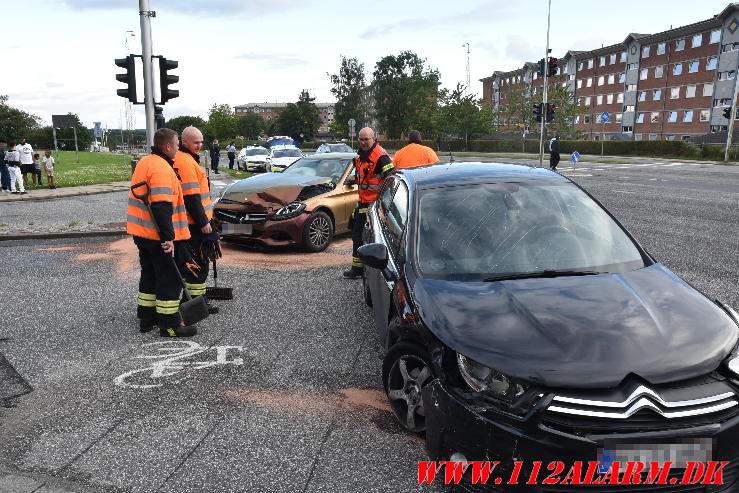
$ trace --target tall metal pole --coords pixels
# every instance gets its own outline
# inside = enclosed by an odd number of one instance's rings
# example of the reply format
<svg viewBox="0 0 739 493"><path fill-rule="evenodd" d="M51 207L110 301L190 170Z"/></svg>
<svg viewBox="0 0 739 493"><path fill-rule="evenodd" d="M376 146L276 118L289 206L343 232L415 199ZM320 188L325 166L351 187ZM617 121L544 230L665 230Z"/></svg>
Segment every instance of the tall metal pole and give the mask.
<svg viewBox="0 0 739 493"><path fill-rule="evenodd" d="M465 42L467 43L463 43L462 47L466 46L467 50L466 71L466 83L465 92L466 94L469 90L470 82L470 46L469 42Z"/></svg>
<svg viewBox="0 0 739 493"><path fill-rule="evenodd" d="M149 0L139 0L139 9L141 30L144 85L144 93L146 124L147 146L152 146L155 129L154 110L154 102L152 68L152 54L151 17L155 16L154 12L149 10Z"/></svg>
<svg viewBox="0 0 739 493"><path fill-rule="evenodd" d="M539 161L539 167L543 167L544 139L544 129L546 118L546 109L548 102L548 74L549 42L550 24L551 4L551 0L548 0L548 7L547 30L546 50L545 55L543 87L543 98L541 110L541 127L540 138Z"/></svg>
<svg viewBox="0 0 739 493"><path fill-rule="evenodd" d="M736 104L737 96L739 93L739 76L736 76L735 79L734 95L731 103L732 107L731 109L729 122L727 135L727 139L725 151L724 161L728 161L729 150L731 145L734 123L736 116Z"/></svg>

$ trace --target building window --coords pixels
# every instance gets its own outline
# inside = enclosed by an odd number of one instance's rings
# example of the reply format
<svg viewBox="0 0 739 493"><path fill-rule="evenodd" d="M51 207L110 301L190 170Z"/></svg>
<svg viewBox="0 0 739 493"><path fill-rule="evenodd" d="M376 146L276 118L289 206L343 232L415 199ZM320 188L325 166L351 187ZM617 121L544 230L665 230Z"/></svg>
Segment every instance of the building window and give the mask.
<svg viewBox="0 0 739 493"><path fill-rule="evenodd" d="M537 94L537 87L533 87L532 90L532 94L535 95Z"/></svg>
<svg viewBox="0 0 739 493"><path fill-rule="evenodd" d="M718 79L719 80L726 80L733 79L737 76L735 71L727 71L725 72L719 72Z"/></svg>
<svg viewBox="0 0 739 493"><path fill-rule="evenodd" d="M629 133L633 132L633 127L631 126L623 126L622 128L622 132L625 133Z"/></svg>
<svg viewBox="0 0 739 493"><path fill-rule="evenodd" d="M727 98L723 98L721 99L714 99L713 104L714 107L728 106L730 104L731 100L732 99Z"/></svg>
<svg viewBox="0 0 739 493"><path fill-rule="evenodd" d="M614 84L615 82L615 74L609 74L608 77L608 84Z"/></svg>
<svg viewBox="0 0 739 493"><path fill-rule="evenodd" d="M715 70L717 67L717 57L712 57L707 59L706 66L706 70Z"/></svg>
<svg viewBox="0 0 739 493"><path fill-rule="evenodd" d="M625 105L623 109L624 112L631 112L635 111L635 106L633 105Z"/></svg>
<svg viewBox="0 0 739 493"><path fill-rule="evenodd" d="M674 141L675 139L675 135L668 135L667 138L668 141Z"/></svg>
<svg viewBox="0 0 739 493"><path fill-rule="evenodd" d="M574 123L577 124L579 123L580 119L580 115L576 115L574 118Z"/></svg>
<svg viewBox="0 0 739 493"><path fill-rule="evenodd" d="M586 82L586 86L588 87L592 87L593 78L592 80L592 78L588 78Z"/></svg>
<svg viewBox="0 0 739 493"><path fill-rule="evenodd" d="M693 110L686 110L685 112L684 110L683 122L688 123L692 122L693 120Z"/></svg>
<svg viewBox="0 0 739 493"><path fill-rule="evenodd" d="M612 104L613 102L613 94L607 94L606 97L606 103L608 104Z"/></svg>
<svg viewBox="0 0 739 493"><path fill-rule="evenodd" d="M660 119L660 115L659 112L651 112L650 118L650 122L653 123L659 123Z"/></svg>
<svg viewBox="0 0 739 493"><path fill-rule="evenodd" d="M713 84L711 83L707 83L703 85L703 96L712 96L713 94Z"/></svg>
<svg viewBox="0 0 739 493"><path fill-rule="evenodd" d="M638 64L636 63L629 63L627 66L627 70L637 69L638 68Z"/></svg>
<svg viewBox="0 0 739 493"><path fill-rule="evenodd" d="M665 53L666 49L666 43L662 42L657 45L657 55L660 55Z"/></svg>
<svg viewBox="0 0 739 493"><path fill-rule="evenodd" d="M694 73L698 72L699 68L699 62L698 60L694 60L689 62L689 73Z"/></svg>
<svg viewBox="0 0 739 493"><path fill-rule="evenodd" d="M620 58L620 62L623 63L625 63L627 59L627 52L625 51L623 52L621 52Z"/></svg>
<svg viewBox="0 0 739 493"><path fill-rule="evenodd" d="M649 57L650 50L650 46L646 46L642 48L642 58L645 58Z"/></svg>
<svg viewBox="0 0 739 493"><path fill-rule="evenodd" d="M669 113L668 122L672 123L677 122L678 114L678 112L676 111L670 111Z"/></svg>
<svg viewBox="0 0 739 493"><path fill-rule="evenodd" d="M585 106L587 106L589 107L591 103L591 98L592 97L589 96L585 97Z"/></svg>
<svg viewBox="0 0 739 493"><path fill-rule="evenodd" d="M686 141L690 139L690 136L686 135L685 135L681 137L681 140Z"/></svg>
<svg viewBox="0 0 739 493"><path fill-rule="evenodd" d="M716 43L720 41L721 35L721 31L719 30L713 30L712 32L711 30L709 44Z"/></svg>
<svg viewBox="0 0 739 493"><path fill-rule="evenodd" d="M739 49L739 43L730 43L722 45L721 53L722 52L723 53L733 51L737 49Z"/></svg>
<svg viewBox="0 0 739 493"><path fill-rule="evenodd" d="M682 63L675 63L673 69L673 75L678 76L676 75L681 75L682 71Z"/></svg>
<svg viewBox="0 0 739 493"><path fill-rule="evenodd" d="M681 39L676 41L676 45L675 49L676 51L680 51L684 50L685 46L685 39Z"/></svg>
<svg viewBox="0 0 739 493"><path fill-rule="evenodd" d="M641 91L639 92L638 101L642 102L645 101L646 101L647 92L645 91Z"/></svg>
<svg viewBox="0 0 739 493"><path fill-rule="evenodd" d="M617 54L611 54L610 57L610 64L612 65L616 63Z"/></svg>
<svg viewBox="0 0 739 493"><path fill-rule="evenodd" d="M670 99L678 99L680 96L680 87L672 87L670 90Z"/></svg>
<svg viewBox="0 0 739 493"><path fill-rule="evenodd" d="M686 86L686 93L685 97L688 98L694 98L696 93L696 85L690 85Z"/></svg>
<svg viewBox="0 0 739 493"><path fill-rule="evenodd" d="M620 73L619 76L619 83L624 83L625 81L625 73Z"/></svg>
<svg viewBox="0 0 739 493"><path fill-rule="evenodd" d="M568 72L568 65L565 65L562 69L562 73L565 74L569 73Z"/></svg>
<svg viewBox="0 0 739 493"><path fill-rule="evenodd" d="M639 141L643 140L643 134L639 133L635 134L634 135L634 140Z"/></svg>
<svg viewBox="0 0 739 493"><path fill-rule="evenodd" d="M645 113L642 112L638 114L636 119L636 123L644 123L644 119Z"/></svg>
<svg viewBox="0 0 739 493"><path fill-rule="evenodd" d="M589 124L590 122L590 115L585 115L583 116L584 124Z"/></svg>
<svg viewBox="0 0 739 493"><path fill-rule="evenodd" d="M622 121L622 113L616 113L615 115L615 119L616 123L621 123Z"/></svg>
<svg viewBox="0 0 739 493"><path fill-rule="evenodd" d="M664 66L660 65L659 66L655 66L655 73L654 77L656 78L660 78L663 76L663 72Z"/></svg>
<svg viewBox="0 0 739 493"><path fill-rule="evenodd" d="M618 93L617 96L617 103L623 103L624 95L623 93Z"/></svg>
<svg viewBox="0 0 739 493"><path fill-rule="evenodd" d="M603 101L603 95L597 95L596 98L596 103L597 105L601 105Z"/></svg>
<svg viewBox="0 0 739 493"><path fill-rule="evenodd" d="M535 72L533 75L533 80L537 80L538 78L538 72Z"/></svg>
<svg viewBox="0 0 739 493"><path fill-rule="evenodd" d="M580 89L582 88L583 81L582 79L578 79L577 82L577 88Z"/></svg>
<svg viewBox="0 0 739 493"><path fill-rule="evenodd" d="M626 87L626 91L636 91L637 87L636 84L628 84Z"/></svg>
<svg viewBox="0 0 739 493"><path fill-rule="evenodd" d="M709 121L710 117L710 111L708 110L700 110L700 120L701 122L705 122Z"/></svg>
<svg viewBox="0 0 739 493"><path fill-rule="evenodd" d="M657 139L657 134L649 134L649 140L652 141L656 141Z"/></svg>
<svg viewBox="0 0 739 493"><path fill-rule="evenodd" d="M600 86L604 85L605 81L605 80L604 76L599 76L597 80L597 85Z"/></svg>
<svg viewBox="0 0 739 493"><path fill-rule="evenodd" d="M587 67L588 69L592 69L594 65L594 59L589 59L587 62Z"/></svg>
<svg viewBox="0 0 739 493"><path fill-rule="evenodd" d="M648 70L647 68L643 68L640 72L640 80L644 80L648 78Z"/></svg>
<svg viewBox="0 0 739 493"><path fill-rule="evenodd" d="M710 128L710 132L713 133L725 131L729 128L725 125L711 125Z"/></svg>
<svg viewBox="0 0 739 493"><path fill-rule="evenodd" d="M699 47L702 43L702 34L697 34L693 36L692 41L691 47L696 48L694 47Z"/></svg>
<svg viewBox="0 0 739 493"><path fill-rule="evenodd" d="M583 70L584 66L584 62L579 62L578 66L578 70Z"/></svg>
<svg viewBox="0 0 739 493"><path fill-rule="evenodd" d="M602 67L606 65L606 57L604 56L600 56L599 61L599 66Z"/></svg>

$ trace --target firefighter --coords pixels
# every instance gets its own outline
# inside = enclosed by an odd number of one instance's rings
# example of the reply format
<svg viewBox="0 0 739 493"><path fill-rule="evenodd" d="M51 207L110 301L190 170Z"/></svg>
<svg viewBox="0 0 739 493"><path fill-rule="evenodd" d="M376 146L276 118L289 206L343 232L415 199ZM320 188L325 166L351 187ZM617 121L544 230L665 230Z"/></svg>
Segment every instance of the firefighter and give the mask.
<svg viewBox="0 0 739 493"><path fill-rule="evenodd" d="M422 145L422 140L420 132L416 130L410 130L408 137L408 145L397 151L393 157L393 163L395 167L399 169L404 168L408 168L438 163L439 159L434 150L429 147Z"/></svg>
<svg viewBox="0 0 739 493"><path fill-rule="evenodd" d="M348 184L358 184L358 202L350 222L353 246L351 267L343 273L343 277L350 279L356 279L361 277L363 273L363 264L357 255L357 250L362 244L362 233L366 220L366 216L369 205L375 200L385 178L395 170L394 166L387 152L377 143L376 136L372 128L366 127L359 131L359 144L358 157L354 158L355 176Z"/></svg>
<svg viewBox="0 0 739 493"><path fill-rule="evenodd" d="M190 238L182 190L173 166L179 143L177 133L164 127L155 132L152 152L138 162L132 177L132 187L144 182L145 186L134 187L136 194L141 195L148 192L148 200L152 210L153 219L145 203L134 197L133 191L129 194L128 207L127 232L132 235L139 252L141 271L139 285L137 315L140 321L140 331L147 332L158 327L160 335L166 337L187 337L196 335L196 327L184 325L179 310L181 291L180 273L169 257L175 257L175 242L179 243ZM156 225L162 234L157 233Z"/></svg>
<svg viewBox="0 0 739 493"><path fill-rule="evenodd" d="M188 292L192 297L205 296L209 262L210 258L220 256L220 249L218 245L218 235L213 230L210 222L212 218L213 210L210 194L210 189L207 176L199 164L199 152L203 144L203 135L196 127L190 126L183 130L181 138L181 145L174 159L174 167L180 179L190 235L188 242L190 252L199 269L195 271L197 275L186 269L182 270ZM218 307L209 302L208 311L212 314L218 312Z"/></svg>

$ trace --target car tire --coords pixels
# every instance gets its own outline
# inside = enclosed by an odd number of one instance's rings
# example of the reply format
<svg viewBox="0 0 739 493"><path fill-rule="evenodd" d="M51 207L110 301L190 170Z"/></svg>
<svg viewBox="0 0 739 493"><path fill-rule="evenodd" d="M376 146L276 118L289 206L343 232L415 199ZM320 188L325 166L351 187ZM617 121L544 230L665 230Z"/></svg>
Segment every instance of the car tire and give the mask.
<svg viewBox="0 0 739 493"><path fill-rule="evenodd" d="M384 388L395 417L406 430L415 433L424 433L426 429L425 416L421 391L427 385L435 378L428 354L422 347L417 344L408 342L399 342L391 347L384 359L382 373Z"/></svg>
<svg viewBox="0 0 739 493"><path fill-rule="evenodd" d="M371 294L366 277L366 271L367 270L363 269L362 281L363 293L363 297L365 302L368 307L373 307L372 301Z"/></svg>
<svg viewBox="0 0 739 493"><path fill-rule="evenodd" d="M325 250L332 240L334 233L334 226L330 217L324 211L317 211L312 213L308 220L305 223L303 229L303 245L307 252L316 253Z"/></svg>

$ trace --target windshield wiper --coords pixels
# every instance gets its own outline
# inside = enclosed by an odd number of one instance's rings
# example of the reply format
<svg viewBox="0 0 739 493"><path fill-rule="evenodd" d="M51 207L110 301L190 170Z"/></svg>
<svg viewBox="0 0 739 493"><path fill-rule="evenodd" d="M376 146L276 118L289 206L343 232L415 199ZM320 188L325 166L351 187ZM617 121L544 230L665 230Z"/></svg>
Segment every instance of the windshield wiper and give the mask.
<svg viewBox="0 0 739 493"><path fill-rule="evenodd" d="M483 282L491 282L505 280L525 279L532 278L549 278L573 276L581 276L602 274L601 272L595 271L571 270L545 270L541 271L520 273L506 273L489 277L484 279Z"/></svg>

